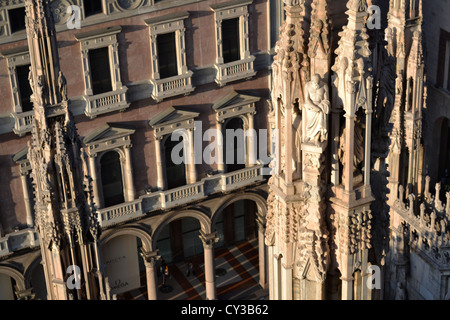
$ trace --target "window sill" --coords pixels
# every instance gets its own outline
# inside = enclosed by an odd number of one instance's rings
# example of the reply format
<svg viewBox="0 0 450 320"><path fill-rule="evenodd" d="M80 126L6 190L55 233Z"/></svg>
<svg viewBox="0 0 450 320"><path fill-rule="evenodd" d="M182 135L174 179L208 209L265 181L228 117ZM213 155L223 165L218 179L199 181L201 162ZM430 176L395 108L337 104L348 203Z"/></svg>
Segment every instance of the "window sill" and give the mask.
<svg viewBox="0 0 450 320"><path fill-rule="evenodd" d="M11 117L15 118L14 119L14 125L13 129L14 133L20 136L21 137L25 135L26 133L31 132L33 120L34 118L34 111L32 110L30 111L18 113L11 113Z"/></svg>
<svg viewBox="0 0 450 320"><path fill-rule="evenodd" d="M93 119L99 115L116 111L123 111L128 108L130 104L127 99L127 94L128 88L125 86L118 90L91 96L85 96L84 98L87 103L85 113L89 118Z"/></svg>
<svg viewBox="0 0 450 320"><path fill-rule="evenodd" d="M224 64L216 64L214 65L217 71L215 81L219 86L224 86L230 82L245 79L249 79L256 75L256 71L254 70L254 66L255 56L250 56L248 58Z"/></svg>
<svg viewBox="0 0 450 320"><path fill-rule="evenodd" d="M160 102L164 99L175 96L180 95L188 95L196 89L192 85L192 78L193 72L189 70L187 73L180 75L163 79L151 79L150 82L153 86L152 93L152 97L155 101Z"/></svg>

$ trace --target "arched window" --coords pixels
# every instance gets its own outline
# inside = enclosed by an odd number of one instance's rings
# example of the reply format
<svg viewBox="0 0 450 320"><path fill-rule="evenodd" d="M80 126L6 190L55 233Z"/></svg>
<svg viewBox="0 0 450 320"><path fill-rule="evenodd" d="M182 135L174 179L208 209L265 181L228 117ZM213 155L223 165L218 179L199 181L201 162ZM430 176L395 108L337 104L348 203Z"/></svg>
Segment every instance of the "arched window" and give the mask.
<svg viewBox="0 0 450 320"><path fill-rule="evenodd" d="M108 207L116 205L124 202L124 195L122 175L122 170L120 161L120 157L118 153L114 151L109 151L103 155L100 161L101 169L102 189L103 191L104 207Z"/></svg>
<svg viewBox="0 0 450 320"><path fill-rule="evenodd" d="M238 170L245 168L245 156L246 152L245 143L244 127L243 120L239 116L228 121L225 127L224 142L224 159L226 166L226 171L230 172Z"/></svg>
<svg viewBox="0 0 450 320"><path fill-rule="evenodd" d="M179 164L174 163L172 156L172 151L174 147L183 142L184 136L178 141L172 141L170 136L166 138L164 145L166 170L167 189L172 189L183 186L187 184L186 177L186 166L184 161ZM184 149L181 149L180 154L180 158L184 158Z"/></svg>

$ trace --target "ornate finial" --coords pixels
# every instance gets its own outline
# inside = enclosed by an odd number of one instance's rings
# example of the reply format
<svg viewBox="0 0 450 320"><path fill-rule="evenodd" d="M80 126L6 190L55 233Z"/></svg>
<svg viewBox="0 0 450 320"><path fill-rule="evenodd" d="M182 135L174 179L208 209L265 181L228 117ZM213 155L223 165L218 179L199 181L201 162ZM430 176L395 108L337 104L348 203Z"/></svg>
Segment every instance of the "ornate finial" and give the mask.
<svg viewBox="0 0 450 320"><path fill-rule="evenodd" d="M367 1L365 0L350 0L349 2L348 0L347 7L348 9L357 12L366 12L368 8Z"/></svg>

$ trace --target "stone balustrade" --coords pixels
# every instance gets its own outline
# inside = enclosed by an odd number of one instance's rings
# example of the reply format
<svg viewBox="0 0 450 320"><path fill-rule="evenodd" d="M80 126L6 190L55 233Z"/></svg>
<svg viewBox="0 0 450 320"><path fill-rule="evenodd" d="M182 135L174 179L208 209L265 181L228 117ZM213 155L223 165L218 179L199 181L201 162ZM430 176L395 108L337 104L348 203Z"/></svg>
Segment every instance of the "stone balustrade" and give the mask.
<svg viewBox="0 0 450 320"><path fill-rule="evenodd" d="M260 182L264 180L262 173L263 165L259 165L247 168L225 174L220 173L203 179L201 181L174 189L154 192L142 196L137 200L112 207L99 210L99 219L102 227L106 227L141 217L146 213L158 210L164 210L177 207L191 203L205 198L209 195L220 192L228 192Z"/></svg>
<svg viewBox="0 0 450 320"><path fill-rule="evenodd" d="M430 191L429 177L426 177L425 189L423 194L420 198L412 193L407 194L404 187L400 185L397 198L395 201L391 211L393 224L391 227L397 228L401 226L409 239L409 245L419 252L423 252L428 257L441 265L446 265L450 267L450 192L446 192L446 204L443 203L439 197L441 188L441 184L437 183L435 188L436 192L434 196Z"/></svg>
<svg viewBox="0 0 450 320"><path fill-rule="evenodd" d="M115 111L122 111L128 108L130 104L128 103L127 98L127 94L128 88L124 87L118 90L104 93L92 96L86 96L85 99L87 103L85 111L85 114L92 119L99 115Z"/></svg>
<svg viewBox="0 0 450 320"><path fill-rule="evenodd" d="M124 203L114 206L106 208L100 209L98 211L99 222L102 228L106 227L141 217L143 215L142 206L142 199L138 199L133 201Z"/></svg>
<svg viewBox="0 0 450 320"><path fill-rule="evenodd" d="M22 249L38 247L39 245L39 238L37 233L33 228L29 228L13 232L5 235L5 236L0 238L0 257L8 256L13 253Z"/></svg>
<svg viewBox="0 0 450 320"><path fill-rule="evenodd" d="M13 129L14 133L20 136L22 136L31 131L34 118L34 111L32 110L30 111L19 113L12 113L11 115L14 119L14 125Z"/></svg>
<svg viewBox="0 0 450 320"><path fill-rule="evenodd" d="M215 81L221 86L223 86L230 82L244 79L248 79L254 76L256 73L254 69L254 63L255 57L251 56L248 58L223 64L214 64L217 71Z"/></svg>
<svg viewBox="0 0 450 320"><path fill-rule="evenodd" d="M184 94L187 95L196 89L192 85L192 78L193 72L189 70L187 73L180 75L163 79L157 79L159 80L152 79L151 83L153 86L152 94L152 98L158 102L159 102L166 98Z"/></svg>

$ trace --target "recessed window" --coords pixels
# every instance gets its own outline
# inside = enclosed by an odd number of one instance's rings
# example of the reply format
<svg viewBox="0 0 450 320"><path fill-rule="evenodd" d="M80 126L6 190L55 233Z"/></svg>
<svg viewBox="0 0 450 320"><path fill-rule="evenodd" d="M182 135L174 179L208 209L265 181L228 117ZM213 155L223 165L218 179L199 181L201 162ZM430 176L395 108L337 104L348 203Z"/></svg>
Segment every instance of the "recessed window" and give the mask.
<svg viewBox="0 0 450 320"><path fill-rule="evenodd" d="M25 13L25 7L19 7L21 8L12 9L8 10L9 19L11 31L11 33L13 33L24 30L26 29L25 18L26 14Z"/></svg>
<svg viewBox="0 0 450 320"><path fill-rule="evenodd" d="M103 12L102 4L102 0L84 0L83 3L84 7L85 17L88 17L93 15L98 14Z"/></svg>
<svg viewBox="0 0 450 320"><path fill-rule="evenodd" d="M18 66L16 67L16 71L18 83L19 90L22 109L22 112L32 111L33 105L31 101L32 90L28 79L30 65L24 65L22 66Z"/></svg>
<svg viewBox="0 0 450 320"><path fill-rule="evenodd" d="M175 32L170 33L157 35L157 41L158 59L160 74L160 78L166 78L178 75L177 66L177 57Z"/></svg>
<svg viewBox="0 0 450 320"><path fill-rule="evenodd" d="M91 70L91 74L93 93L95 95L103 93L112 91L111 73L110 68L108 47L104 47L102 48L89 50L89 58Z"/></svg>
<svg viewBox="0 0 450 320"><path fill-rule="evenodd" d="M223 51L223 55L224 63L232 62L235 61L240 60L240 48L239 41L240 43L239 34L239 18L234 18L232 19L224 20L222 23L222 31Z"/></svg>
<svg viewBox="0 0 450 320"><path fill-rule="evenodd" d="M186 170L184 162L182 162L179 164L175 164L172 159L172 152L173 148L179 144L183 140L177 141L172 141L170 135L166 140L164 145L165 153L166 173L167 183L167 187L169 190L183 186L187 184L186 179ZM184 154L180 154L180 157L184 157ZM184 149L181 149L181 152L184 152Z"/></svg>
<svg viewBox="0 0 450 320"><path fill-rule="evenodd" d="M243 169L245 168L245 145L244 128L243 119L237 117L230 120L227 124L225 130L225 143L224 158L226 162L226 168L227 172L231 172Z"/></svg>
<svg viewBox="0 0 450 320"><path fill-rule="evenodd" d="M123 203L124 201L124 194L122 176L122 172L119 154L114 151L110 151L103 155L100 162L101 166L101 174L103 190L104 206L108 207Z"/></svg>

